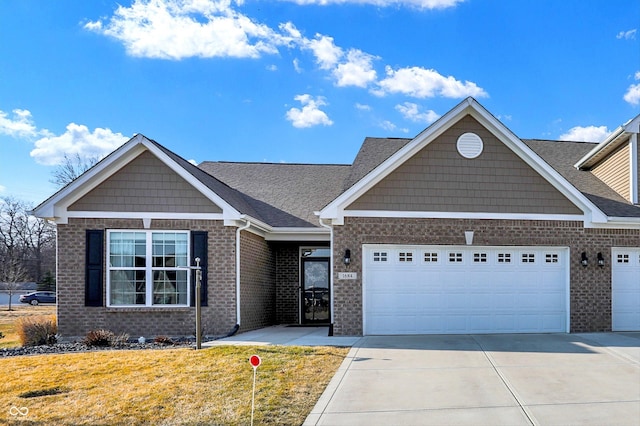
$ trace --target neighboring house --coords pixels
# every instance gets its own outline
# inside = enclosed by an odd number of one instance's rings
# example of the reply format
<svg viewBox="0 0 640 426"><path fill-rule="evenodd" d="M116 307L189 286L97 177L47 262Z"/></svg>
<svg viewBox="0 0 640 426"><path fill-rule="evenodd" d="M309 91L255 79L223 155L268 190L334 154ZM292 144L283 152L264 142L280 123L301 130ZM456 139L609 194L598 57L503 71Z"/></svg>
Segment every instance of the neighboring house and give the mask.
<svg viewBox="0 0 640 426"><path fill-rule="evenodd" d="M139 134L35 209L35 214L58 223L58 330L65 336L81 336L91 329L103 328L145 336L194 334L194 279L188 267L199 257L203 268L202 307L204 334L223 335L239 324L241 332L274 324L330 324L335 335L445 333L577 332L640 329L640 223L638 161L639 116L622 126L599 144L519 139L472 98L466 99L413 139L366 138L352 165L281 164L204 162L197 167L157 143Z"/></svg>

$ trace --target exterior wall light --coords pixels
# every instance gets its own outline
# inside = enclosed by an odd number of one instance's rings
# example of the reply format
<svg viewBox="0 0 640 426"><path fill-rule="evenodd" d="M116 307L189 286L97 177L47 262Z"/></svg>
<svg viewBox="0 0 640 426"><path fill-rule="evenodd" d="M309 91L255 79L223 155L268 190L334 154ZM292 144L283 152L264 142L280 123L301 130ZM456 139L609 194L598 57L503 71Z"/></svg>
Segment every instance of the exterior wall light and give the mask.
<svg viewBox="0 0 640 426"><path fill-rule="evenodd" d="M582 252L581 257L581 263L583 267L586 267L588 264L588 259L586 253L587 252Z"/></svg>
<svg viewBox="0 0 640 426"><path fill-rule="evenodd" d="M351 253L350 249L346 249L344 255L343 261L345 265L349 265L351 261Z"/></svg>
<svg viewBox="0 0 640 426"><path fill-rule="evenodd" d="M599 267L604 267L605 265L605 261L601 252L598 252L597 257L597 263Z"/></svg>

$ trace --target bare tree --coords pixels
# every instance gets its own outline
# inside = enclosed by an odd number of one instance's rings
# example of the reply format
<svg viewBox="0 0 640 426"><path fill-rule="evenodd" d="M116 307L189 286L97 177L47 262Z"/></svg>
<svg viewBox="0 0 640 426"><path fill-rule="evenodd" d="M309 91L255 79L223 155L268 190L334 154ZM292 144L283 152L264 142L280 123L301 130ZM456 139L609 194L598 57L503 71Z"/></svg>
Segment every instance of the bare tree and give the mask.
<svg viewBox="0 0 640 426"><path fill-rule="evenodd" d="M86 158L83 159L80 155L76 153L75 156L64 155L64 162L52 171L52 177L49 181L60 188L63 187L74 180L96 164L99 160L99 157L95 156Z"/></svg>
<svg viewBox="0 0 640 426"><path fill-rule="evenodd" d="M29 281L41 282L46 275L55 272L55 227L43 219L36 218L30 214L30 206L23 201L10 197L0 198L0 282L5 282L5 289L9 291L10 297L22 282Z"/></svg>
<svg viewBox="0 0 640 426"><path fill-rule="evenodd" d="M8 310L12 311L12 296L18 288L21 283L28 279L28 274L23 264L18 259L9 259L0 265L0 279L4 284L4 289L8 293L9 299Z"/></svg>

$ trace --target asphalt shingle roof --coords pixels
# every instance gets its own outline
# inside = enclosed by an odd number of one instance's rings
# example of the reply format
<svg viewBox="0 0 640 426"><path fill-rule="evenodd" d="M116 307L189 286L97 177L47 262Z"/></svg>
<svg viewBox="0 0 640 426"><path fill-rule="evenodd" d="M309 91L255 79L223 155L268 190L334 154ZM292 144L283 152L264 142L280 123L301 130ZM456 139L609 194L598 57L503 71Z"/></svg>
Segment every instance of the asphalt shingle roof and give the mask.
<svg viewBox="0 0 640 426"><path fill-rule="evenodd" d="M298 164L280 163L202 162L198 167L230 187L250 197L252 206L259 216L253 216L273 226L284 227L300 227L319 226L318 218L313 214L342 193L343 183L351 168L349 165Z"/></svg>
<svg viewBox="0 0 640 426"><path fill-rule="evenodd" d="M629 202L590 172L576 169L573 165L597 145L593 143L540 140L523 140L523 142L533 150L546 162L567 180L608 216L617 217L640 217L640 207L636 206Z"/></svg>
<svg viewBox="0 0 640 426"><path fill-rule="evenodd" d="M363 143L352 165L222 162L203 162L197 167L159 144L153 142L182 167L239 211L275 227L319 227L318 219L314 214L356 183L413 139L407 138L366 138ZM526 139L522 141L607 215L615 217L640 217L640 208L630 203L590 172L576 169L573 165L596 145L592 143Z"/></svg>

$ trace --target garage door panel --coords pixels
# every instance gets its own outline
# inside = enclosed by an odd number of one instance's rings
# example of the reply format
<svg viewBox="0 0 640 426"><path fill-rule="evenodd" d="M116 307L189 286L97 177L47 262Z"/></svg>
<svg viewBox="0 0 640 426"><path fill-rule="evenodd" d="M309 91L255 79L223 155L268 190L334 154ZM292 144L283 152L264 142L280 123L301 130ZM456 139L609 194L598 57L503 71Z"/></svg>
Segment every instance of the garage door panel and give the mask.
<svg viewBox="0 0 640 426"><path fill-rule="evenodd" d="M550 248L524 248L502 247L477 248L471 247L401 246L365 247L364 294L364 318L365 334L470 333L550 332L567 332L567 288L568 270L566 249ZM393 262L381 266L381 262L373 262L372 252L385 252ZM410 252L412 262L400 262L401 254L406 257Z"/></svg>
<svg viewBox="0 0 640 426"><path fill-rule="evenodd" d="M612 329L615 331L640 331L640 248L614 248L612 251Z"/></svg>

